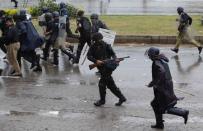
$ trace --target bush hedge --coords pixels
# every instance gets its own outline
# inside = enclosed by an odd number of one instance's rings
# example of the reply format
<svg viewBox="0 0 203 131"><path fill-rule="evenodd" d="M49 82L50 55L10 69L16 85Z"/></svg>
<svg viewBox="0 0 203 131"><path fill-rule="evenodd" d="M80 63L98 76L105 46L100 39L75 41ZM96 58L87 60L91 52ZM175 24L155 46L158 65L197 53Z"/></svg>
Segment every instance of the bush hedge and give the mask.
<svg viewBox="0 0 203 131"><path fill-rule="evenodd" d="M38 6L30 7L29 10L30 14L35 17L41 15L42 13L41 11L44 6L48 7L51 12L58 11L59 11L59 5L56 3L52 1L54 0L42 0L40 1ZM69 17L74 17L75 19L78 9L73 6L69 4L65 4L67 5L67 9L69 14Z"/></svg>

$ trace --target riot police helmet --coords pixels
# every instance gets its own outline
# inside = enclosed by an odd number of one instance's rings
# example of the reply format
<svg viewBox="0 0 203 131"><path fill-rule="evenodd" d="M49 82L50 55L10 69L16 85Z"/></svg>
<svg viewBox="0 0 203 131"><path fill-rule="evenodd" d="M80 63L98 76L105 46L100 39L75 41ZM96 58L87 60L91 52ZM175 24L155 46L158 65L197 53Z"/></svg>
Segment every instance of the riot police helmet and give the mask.
<svg viewBox="0 0 203 131"><path fill-rule="evenodd" d="M82 17L84 15L84 11L83 10L79 10L77 13L78 18L79 17Z"/></svg>
<svg viewBox="0 0 203 131"><path fill-rule="evenodd" d="M45 21L47 22L51 21L53 17L52 13L49 12L45 14Z"/></svg>
<svg viewBox="0 0 203 131"><path fill-rule="evenodd" d="M98 21L99 17L98 14L93 14L89 17L92 19L97 19Z"/></svg>
<svg viewBox="0 0 203 131"><path fill-rule="evenodd" d="M182 14L180 13L184 12L184 8L182 7L178 7L177 10L178 14Z"/></svg>
<svg viewBox="0 0 203 131"><path fill-rule="evenodd" d="M66 4L63 2L62 1L59 5L59 7L60 9L65 8L66 8Z"/></svg>
<svg viewBox="0 0 203 131"><path fill-rule="evenodd" d="M49 8L45 6L43 7L42 8L42 13L47 13L49 10Z"/></svg>
<svg viewBox="0 0 203 131"><path fill-rule="evenodd" d="M98 33L93 34L92 39L94 41L99 41L103 39L103 35L102 34L98 32Z"/></svg>
<svg viewBox="0 0 203 131"><path fill-rule="evenodd" d="M53 14L53 18L55 18L59 17L59 12L58 11L54 11Z"/></svg>

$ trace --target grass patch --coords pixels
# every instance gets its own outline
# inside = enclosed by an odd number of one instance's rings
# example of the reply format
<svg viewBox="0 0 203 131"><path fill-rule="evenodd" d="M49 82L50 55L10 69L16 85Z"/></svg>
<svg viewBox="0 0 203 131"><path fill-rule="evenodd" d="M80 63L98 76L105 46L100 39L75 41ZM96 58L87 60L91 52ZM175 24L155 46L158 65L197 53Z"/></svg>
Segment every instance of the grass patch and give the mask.
<svg viewBox="0 0 203 131"><path fill-rule="evenodd" d="M154 16L100 16L100 19L105 22L110 29L116 31L118 35L176 35L177 31L177 22L174 20L179 16L156 16L152 15ZM194 15L193 17L192 15L193 21L192 27L194 30L194 34L197 35L203 35L203 26L202 26L200 21L201 17L200 15ZM71 22L71 28L74 33L76 26L76 24L75 19L72 19ZM38 27L36 28L39 30L40 30Z"/></svg>

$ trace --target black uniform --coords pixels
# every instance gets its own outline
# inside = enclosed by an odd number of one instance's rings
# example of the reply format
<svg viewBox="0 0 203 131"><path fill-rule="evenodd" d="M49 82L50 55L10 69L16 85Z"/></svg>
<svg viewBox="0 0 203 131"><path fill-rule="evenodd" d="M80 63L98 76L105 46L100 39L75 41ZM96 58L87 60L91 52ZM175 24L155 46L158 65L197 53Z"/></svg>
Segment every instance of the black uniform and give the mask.
<svg viewBox="0 0 203 131"><path fill-rule="evenodd" d="M17 28L15 26L11 26L5 35L5 45L7 45L7 46L13 43L19 42L19 37Z"/></svg>
<svg viewBox="0 0 203 131"><path fill-rule="evenodd" d="M112 70L110 70L104 66L99 66L98 69L101 74L101 78L99 82L99 84L100 100L94 105L99 106L105 104L106 88L110 89L113 94L119 98L119 101L123 101L122 102L126 101L126 99L123 95L119 89L116 85L111 75L112 75ZM115 52L113 50L111 46L111 45L106 44L104 41L99 41L91 46L88 52L87 57L89 60L95 63L96 63L97 60L103 60L112 58L116 58ZM120 105L122 104L121 102Z"/></svg>
<svg viewBox="0 0 203 131"><path fill-rule="evenodd" d="M99 31L99 28L105 29L109 29L108 28L105 23L104 23L100 20L92 20L92 32L93 34Z"/></svg>
<svg viewBox="0 0 203 131"><path fill-rule="evenodd" d="M90 47L91 43L91 24L88 18L81 16L83 17L78 17L77 20L77 27L78 27L77 29L80 33L79 44L77 50L76 58L75 63L78 63L80 58L81 52L86 42Z"/></svg>
<svg viewBox="0 0 203 131"><path fill-rule="evenodd" d="M154 128L164 128L162 114L166 113L181 116L185 118L185 123L187 122L187 118L189 111L181 109L181 108L174 107L176 104L178 99L177 98L174 92L173 88L173 84L171 75L170 70L168 64L169 60L164 55L160 55L154 59L152 65L152 82L147 86L152 87L153 87L154 93L154 98L151 103L151 105L154 111L156 119L156 125L151 127Z"/></svg>
<svg viewBox="0 0 203 131"><path fill-rule="evenodd" d="M47 32L51 32L50 35L50 37L47 44L45 45L50 46L46 48L49 49L52 44L53 47L53 55L54 57L53 64L58 65L58 49L56 43L58 37L59 31L59 27L58 29L59 25L59 20L57 19L53 20L55 21L50 21L47 27Z"/></svg>

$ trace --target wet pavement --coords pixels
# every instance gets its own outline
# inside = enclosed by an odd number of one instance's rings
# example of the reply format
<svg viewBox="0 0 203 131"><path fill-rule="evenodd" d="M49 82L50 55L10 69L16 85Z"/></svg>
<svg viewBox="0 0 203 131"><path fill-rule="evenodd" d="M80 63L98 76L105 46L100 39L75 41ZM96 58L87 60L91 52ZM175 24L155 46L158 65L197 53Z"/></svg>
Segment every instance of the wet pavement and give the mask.
<svg viewBox="0 0 203 131"><path fill-rule="evenodd" d="M97 85L99 77L95 75L96 70L90 71L88 69L88 64L91 62L87 62L82 66L72 66L64 55L61 55L60 60L60 65L55 67L48 63L42 61L43 69L43 73L36 73L29 70L30 64L24 61L23 66L24 78L13 78L2 76L0 78L0 131L156 131L149 126L155 122L153 112L150 106L150 102L153 98L153 91L145 86L151 79L151 61L144 56L144 52L150 46L142 45L130 45L128 46L115 46L114 48L118 57L131 56L131 58L127 59L121 63L117 70L114 72L113 76L117 84L128 99L129 100L120 107L115 107L113 104L119 100L111 94L108 89L107 94L107 104L100 108L93 107L93 102L98 99L98 89ZM192 47L182 47L178 56L177 56L169 50L173 45L161 46L161 51L169 57L171 71L173 78L176 96L185 97L184 101L179 101L177 106L185 108L190 110L189 120L187 125L183 125L183 119L176 116L168 115L164 115L166 131L201 131L203 127L203 87L202 89L203 81L203 62L202 57L198 55L197 49Z"/></svg>

